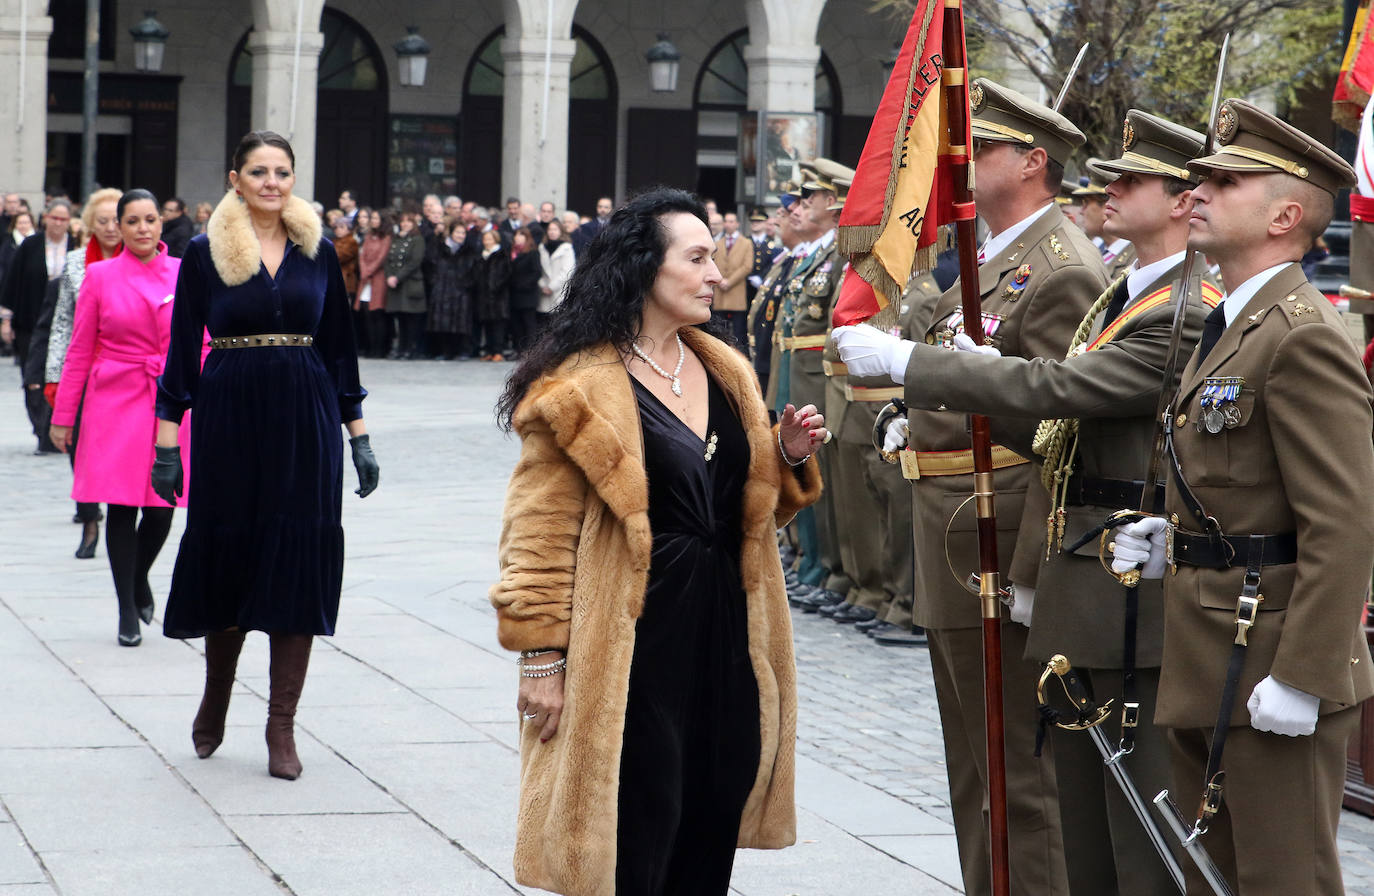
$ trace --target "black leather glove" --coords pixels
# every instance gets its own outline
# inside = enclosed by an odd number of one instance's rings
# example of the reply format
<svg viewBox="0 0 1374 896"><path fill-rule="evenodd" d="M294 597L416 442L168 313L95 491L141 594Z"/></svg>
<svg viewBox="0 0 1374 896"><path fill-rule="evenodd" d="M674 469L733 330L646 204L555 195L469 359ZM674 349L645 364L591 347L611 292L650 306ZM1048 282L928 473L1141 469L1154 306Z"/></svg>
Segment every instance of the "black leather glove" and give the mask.
<svg viewBox="0 0 1374 896"><path fill-rule="evenodd" d="M180 452L180 448L176 446L171 447L155 446L156 457L151 470L151 484L155 493L170 505L176 506L176 501L183 493L183 470Z"/></svg>
<svg viewBox="0 0 1374 896"><path fill-rule="evenodd" d="M377 488L379 477L379 467L371 448L368 433L349 438L352 451L352 457L358 477L359 488L354 491L361 498L365 498Z"/></svg>

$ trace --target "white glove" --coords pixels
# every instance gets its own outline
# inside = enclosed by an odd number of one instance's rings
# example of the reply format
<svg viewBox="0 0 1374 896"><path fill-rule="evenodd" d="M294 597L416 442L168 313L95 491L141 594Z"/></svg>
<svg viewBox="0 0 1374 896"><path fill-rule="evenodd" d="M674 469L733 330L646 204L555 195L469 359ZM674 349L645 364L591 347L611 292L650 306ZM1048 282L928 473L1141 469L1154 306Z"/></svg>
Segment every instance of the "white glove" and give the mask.
<svg viewBox="0 0 1374 896"><path fill-rule="evenodd" d="M754 274L747 277L747 282L752 286L756 288L760 287L763 281L761 275Z"/></svg>
<svg viewBox="0 0 1374 896"><path fill-rule="evenodd" d="M1168 524L1165 519L1158 517L1148 517L1117 529L1114 537L1115 548L1112 568L1118 575L1139 567L1143 579L1158 579L1163 577L1166 561L1166 536Z"/></svg>
<svg viewBox="0 0 1374 896"><path fill-rule="evenodd" d="M1028 628L1030 627L1036 588L1013 583L1012 588L1014 598L1009 610L1011 620Z"/></svg>
<svg viewBox="0 0 1374 896"><path fill-rule="evenodd" d="M954 337L953 344L956 350L960 351L987 355L997 357L1001 357L999 350L993 346L974 343L973 339L965 333L961 332Z"/></svg>
<svg viewBox="0 0 1374 896"><path fill-rule="evenodd" d="M897 384L903 384L906 370L914 344L866 324L836 328L831 332L842 360L852 375L860 377L888 376Z"/></svg>
<svg viewBox="0 0 1374 896"><path fill-rule="evenodd" d="M909 439L909 420L903 416L895 416L888 421L884 437L883 447L885 452L896 452L905 447Z"/></svg>
<svg viewBox="0 0 1374 896"><path fill-rule="evenodd" d="M1267 676L1257 684L1247 702L1251 717L1251 725L1254 729L1289 736L1307 736L1313 734L1318 716L1319 698L1280 682L1271 676Z"/></svg>

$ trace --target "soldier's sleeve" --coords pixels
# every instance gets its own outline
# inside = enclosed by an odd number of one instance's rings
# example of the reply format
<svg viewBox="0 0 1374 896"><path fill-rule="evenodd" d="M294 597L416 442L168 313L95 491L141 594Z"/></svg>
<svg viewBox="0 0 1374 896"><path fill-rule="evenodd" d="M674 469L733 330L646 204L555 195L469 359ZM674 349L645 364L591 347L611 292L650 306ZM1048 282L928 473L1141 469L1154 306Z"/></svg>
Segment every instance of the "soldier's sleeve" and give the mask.
<svg viewBox="0 0 1374 896"><path fill-rule="evenodd" d="M1049 358L991 357L917 344L907 365L907 404L927 409L943 404L953 410L1003 417L1038 420L1059 417L1128 417L1154 414L1172 330L1172 304L1154 311L1139 327L1120 339L1063 362ZM1185 358L1199 339L1204 315L1202 306L1190 305L1186 312L1180 350Z"/></svg>
<svg viewBox="0 0 1374 896"><path fill-rule="evenodd" d="M1265 407L1270 434L1286 497L1296 522L1297 548L1296 575L1271 673L1274 678L1325 700L1347 705L1354 701L1348 647L1358 626L1374 560L1374 445L1371 441L1371 397L1367 378L1351 345L1329 327L1311 324L1294 327L1279 344L1265 386Z"/></svg>
<svg viewBox="0 0 1374 896"><path fill-rule="evenodd" d="M1020 330L1021 354L1025 357L1041 357L1062 359L1081 320L1106 285L1105 276L1099 264L1094 267L1073 263L1050 271L1032 294L1023 299L1031 304L1024 314Z"/></svg>

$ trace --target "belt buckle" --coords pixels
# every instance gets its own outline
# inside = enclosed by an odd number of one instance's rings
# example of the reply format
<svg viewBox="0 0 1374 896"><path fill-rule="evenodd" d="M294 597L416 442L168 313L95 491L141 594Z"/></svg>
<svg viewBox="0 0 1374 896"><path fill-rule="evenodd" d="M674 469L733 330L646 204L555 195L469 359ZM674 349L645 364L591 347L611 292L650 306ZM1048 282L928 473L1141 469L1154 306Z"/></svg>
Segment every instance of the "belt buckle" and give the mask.
<svg viewBox="0 0 1374 896"><path fill-rule="evenodd" d="M1256 623L1259 606L1263 599L1262 595L1251 596L1242 595L1238 597L1234 616L1234 620L1237 628L1234 644L1240 646L1248 646L1248 631Z"/></svg>

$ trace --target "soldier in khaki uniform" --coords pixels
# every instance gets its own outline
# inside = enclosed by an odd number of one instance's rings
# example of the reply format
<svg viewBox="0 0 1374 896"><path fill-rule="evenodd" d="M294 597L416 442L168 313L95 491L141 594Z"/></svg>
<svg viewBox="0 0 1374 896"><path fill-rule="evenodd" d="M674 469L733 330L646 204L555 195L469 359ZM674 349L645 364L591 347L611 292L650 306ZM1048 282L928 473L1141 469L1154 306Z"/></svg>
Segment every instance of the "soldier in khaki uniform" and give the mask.
<svg viewBox="0 0 1374 896"><path fill-rule="evenodd" d="M838 189L829 178L849 171L829 160L817 159L811 165L811 179L802 184L800 200L792 205L791 226L805 242L804 255L794 261L783 289L783 302L775 329L773 363L770 372L771 405L778 414L787 402L799 407L806 404L825 405L825 378L822 355L830 325L829 310L844 269L845 259L837 252L835 227L838 215L828 209L838 197ZM805 572L799 572L800 582L843 597L853 584L843 570L833 506L828 494L796 517ZM829 451L822 451L817 454L823 479L831 476ZM807 561L807 547L814 527L815 561Z"/></svg>
<svg viewBox="0 0 1374 896"><path fill-rule="evenodd" d="M1132 651L1125 649L1128 611L1123 588L1101 572L1096 539L1073 555L1061 551L1124 505L1139 506L1157 430L1154 418L1170 343L1175 304L1173 291L1184 266L1195 176L1184 166L1202 150L1204 135L1140 111L1130 110L1124 126L1123 157L1097 166L1117 178L1106 186L1104 234L1130 239L1139 251L1138 263L1111 283L1086 314L1064 361L1000 357L995 349L958 340L968 351L951 354L923 344L912 347L906 374L906 401L912 408L947 408L990 415L1002 422L996 433L1024 456L1040 455L1031 489L1053 488L1053 514L1041 520L1041 535L1034 556L1016 553L1039 567L1029 574L1013 565L1013 582L1036 581L1034 590L1017 586L1011 617L1030 626L1026 658L1042 665L1051 655L1064 653L1093 686L1097 702L1132 703L1134 751L1123 763L1142 793L1152 795L1171 786L1170 764L1165 732L1152 724L1163 642L1163 594L1156 582L1140 587ZM1157 896L1174 885L1087 734L1057 730L1052 740L1071 892L1076 896L1117 893L1127 896ZM1197 343L1204 316L1222 296L1200 259L1195 259L1183 332L1184 352ZM1119 711L1103 728L1115 743L1123 734ZM1023 424L1046 419L1038 429Z"/></svg>
<svg viewBox="0 0 1374 896"><path fill-rule="evenodd" d="M1197 805L1210 771L1208 750L1217 729L1228 733L1218 767L1225 773L1219 808L1201 841L1240 896L1343 893L1336 834L1343 794L1346 743L1359 722L1358 703L1374 693L1374 676L1359 617L1374 566L1374 458L1370 384L1339 316L1302 274L1298 259L1331 219L1335 193L1355 183L1354 169L1318 141L1242 100L1224 102L1217 119L1217 149L1188 166L1208 178L1196 188L1189 246L1215 260L1230 291L1210 315L1171 408L1171 473L1164 518L1152 518L1117 531L1115 567L1123 570L1143 560L1145 577L1164 576L1165 640L1156 722L1170 729L1176 802L1187 812ZM1212 892L1189 866L1189 894ZM1221 706L1228 679L1236 698ZM1177 573L1164 574L1170 555ZM1248 648L1233 644L1243 632Z"/></svg>
<svg viewBox="0 0 1374 896"><path fill-rule="evenodd" d="M1107 282L1099 254L1081 230L1066 220L1054 202L1066 160L1085 137L1067 119L1043 105L986 79L978 79L970 89L978 206L990 230L979 271L983 315L972 330L1007 356L1062 358L1079 323ZM910 451L904 451L904 468L913 478L916 553L915 622L927 630L943 728L953 811L966 893L990 891L988 843L984 813L987 779L980 603L963 585L963 578L978 568L971 453L964 414L914 410L910 416ZM1018 894L1061 894L1067 890L1052 761L1034 758L1035 720L1031 712L1039 666L1023 659L1027 631L1009 622L1002 625L1011 891ZM1042 551L1046 505L1023 512L1030 471L1028 460L999 445L993 448L999 534L998 556L1005 574L1024 525L1028 551ZM905 364L888 359L898 339L871 340L872 328L854 327L835 336L850 373L887 372L907 382ZM942 297L924 341L947 346L964 327L958 283Z"/></svg>

